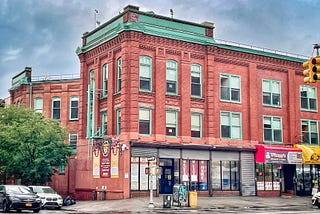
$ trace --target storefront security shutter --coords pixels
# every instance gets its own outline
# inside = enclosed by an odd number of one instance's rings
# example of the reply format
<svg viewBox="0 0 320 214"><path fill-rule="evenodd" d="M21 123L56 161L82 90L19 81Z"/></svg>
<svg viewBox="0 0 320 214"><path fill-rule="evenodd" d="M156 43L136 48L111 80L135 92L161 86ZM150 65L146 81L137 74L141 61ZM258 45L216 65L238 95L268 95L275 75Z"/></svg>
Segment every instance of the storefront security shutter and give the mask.
<svg viewBox="0 0 320 214"><path fill-rule="evenodd" d="M240 159L240 157L239 152L229 152L217 151L213 151L212 154L212 160L222 160L235 161L239 161Z"/></svg>
<svg viewBox="0 0 320 214"><path fill-rule="evenodd" d="M156 148L152 148L136 147L132 147L131 150L131 156L140 157L153 157L151 156L157 157L157 150Z"/></svg>
<svg viewBox="0 0 320 214"><path fill-rule="evenodd" d="M180 159L181 154L180 153L181 150L177 149L159 149L159 158L173 158Z"/></svg>
<svg viewBox="0 0 320 214"><path fill-rule="evenodd" d="M210 154L209 156L210 152L206 150L182 150L182 159L199 160L209 160Z"/></svg>
<svg viewBox="0 0 320 214"><path fill-rule="evenodd" d="M241 190L242 196L255 196L256 192L255 191L255 168L254 153L246 152L241 152L240 156L241 160L241 185Z"/></svg>

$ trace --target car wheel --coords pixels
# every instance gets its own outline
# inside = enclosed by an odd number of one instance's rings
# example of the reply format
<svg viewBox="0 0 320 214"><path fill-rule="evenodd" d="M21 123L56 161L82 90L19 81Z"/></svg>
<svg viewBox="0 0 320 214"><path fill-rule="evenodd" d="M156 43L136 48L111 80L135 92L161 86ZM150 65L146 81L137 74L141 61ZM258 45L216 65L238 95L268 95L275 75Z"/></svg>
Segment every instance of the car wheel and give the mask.
<svg viewBox="0 0 320 214"><path fill-rule="evenodd" d="M40 209L36 209L32 211L35 213L39 213Z"/></svg>
<svg viewBox="0 0 320 214"><path fill-rule="evenodd" d="M4 213L9 212L9 208L7 203L8 202L4 201L2 206L3 210L3 212L6 212Z"/></svg>

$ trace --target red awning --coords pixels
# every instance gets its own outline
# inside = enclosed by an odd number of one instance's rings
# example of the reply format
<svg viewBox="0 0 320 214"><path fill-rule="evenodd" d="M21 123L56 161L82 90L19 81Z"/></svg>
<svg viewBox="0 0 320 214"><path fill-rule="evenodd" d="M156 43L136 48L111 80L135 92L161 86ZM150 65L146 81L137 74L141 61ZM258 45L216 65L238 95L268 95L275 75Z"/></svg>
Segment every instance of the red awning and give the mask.
<svg viewBox="0 0 320 214"><path fill-rule="evenodd" d="M260 145L256 145L257 150L255 158L256 162L265 163L274 163L291 164L295 164L302 163L302 150L298 148L289 147L271 146Z"/></svg>

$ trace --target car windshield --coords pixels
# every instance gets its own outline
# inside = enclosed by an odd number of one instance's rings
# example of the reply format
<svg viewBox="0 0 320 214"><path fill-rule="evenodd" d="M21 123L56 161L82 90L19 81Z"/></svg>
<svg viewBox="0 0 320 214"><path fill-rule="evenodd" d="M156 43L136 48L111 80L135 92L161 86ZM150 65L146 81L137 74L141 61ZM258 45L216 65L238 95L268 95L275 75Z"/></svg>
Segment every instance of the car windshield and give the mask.
<svg viewBox="0 0 320 214"><path fill-rule="evenodd" d="M7 190L6 190L8 194L21 194L32 193L30 189L28 187L22 186L7 186Z"/></svg>
<svg viewBox="0 0 320 214"><path fill-rule="evenodd" d="M33 191L39 193L55 193L55 191L50 187L33 187Z"/></svg>

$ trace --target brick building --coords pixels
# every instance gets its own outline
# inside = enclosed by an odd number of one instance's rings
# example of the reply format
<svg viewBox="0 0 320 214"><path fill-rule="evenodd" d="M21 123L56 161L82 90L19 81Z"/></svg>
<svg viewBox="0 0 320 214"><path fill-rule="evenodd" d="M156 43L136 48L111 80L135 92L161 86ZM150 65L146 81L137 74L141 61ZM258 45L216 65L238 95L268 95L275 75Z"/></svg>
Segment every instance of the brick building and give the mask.
<svg viewBox="0 0 320 214"><path fill-rule="evenodd" d="M32 76L32 67L25 67L25 69L20 73L12 78L12 84L10 90L10 103L12 104L19 105L34 109L37 112L41 113L47 117L59 120L62 126L67 127L68 137L67 141L74 149L76 152L76 144L78 140L79 121L78 110L80 90L79 85L80 82L79 75ZM75 170L75 155L70 158L69 164L66 168L62 167L54 169L57 173L53 176L52 181L53 181L50 185L55 187L56 191L63 195L68 195L74 191L73 185L75 180L74 173L69 172Z"/></svg>
<svg viewBox="0 0 320 214"><path fill-rule="evenodd" d="M82 46L77 49L77 54L80 60L80 80L76 81L80 86L77 91L79 98L78 135L76 156L70 172L72 179L68 176L68 193L72 193L79 199L91 199L93 190L97 190L99 198L106 191L106 199L119 199L147 195L150 189L154 189L154 194L172 194L174 184L185 184L188 189L196 189L199 195L279 195L283 193L300 194L310 194L313 187L317 187L319 179L319 151L318 104L317 85L303 84L302 63L307 59L292 55L267 51L239 45L215 41L213 24L209 22L198 24L158 15L152 12L141 12L138 7L128 5L121 13L92 31L84 33L82 39ZM66 179L66 175L56 175L53 183L58 186L59 180ZM147 167L153 176L144 174ZM51 90L48 99L52 99L53 95Z"/></svg>

